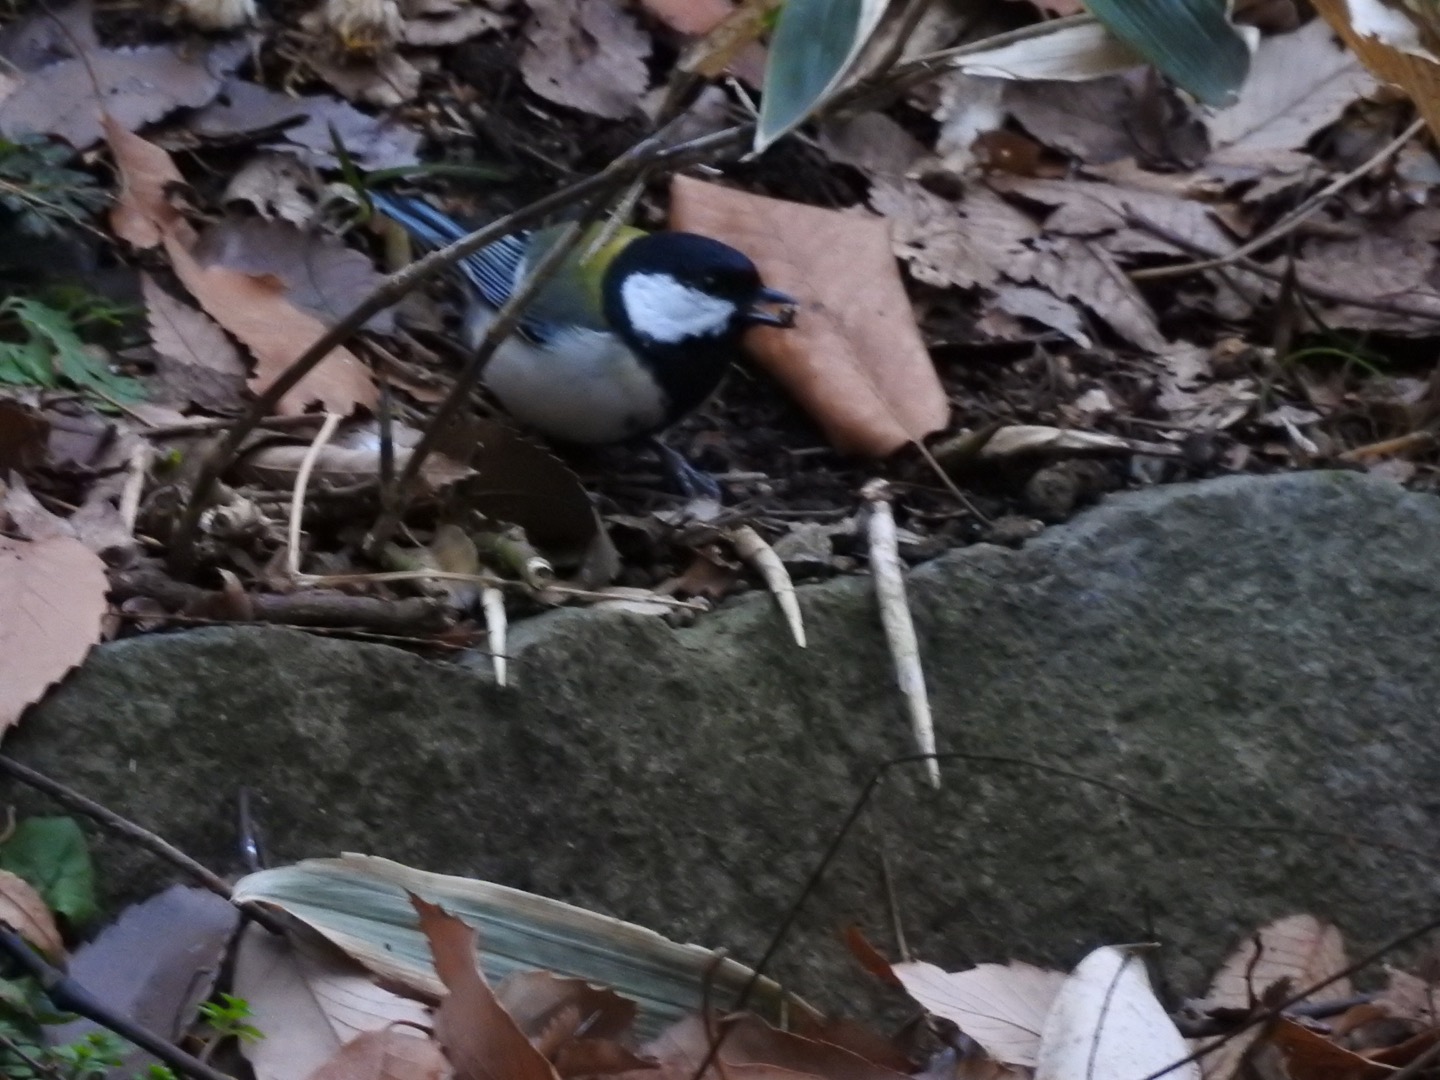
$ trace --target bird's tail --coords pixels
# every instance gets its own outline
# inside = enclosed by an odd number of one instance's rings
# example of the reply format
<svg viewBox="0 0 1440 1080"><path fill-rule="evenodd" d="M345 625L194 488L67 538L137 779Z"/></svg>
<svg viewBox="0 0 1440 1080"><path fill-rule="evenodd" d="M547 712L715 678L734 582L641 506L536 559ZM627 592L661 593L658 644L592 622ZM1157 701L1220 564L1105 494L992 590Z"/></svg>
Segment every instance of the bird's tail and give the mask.
<svg viewBox="0 0 1440 1080"><path fill-rule="evenodd" d="M510 296L526 254L527 234L519 233L505 236L460 261L458 267L481 298L493 308L500 308ZM416 242L429 249L444 247L469 234L469 230L445 214L419 199L371 191L369 196L375 208L401 225Z"/></svg>
<svg viewBox="0 0 1440 1080"><path fill-rule="evenodd" d="M401 225L412 238L430 249L443 247L466 235L467 231L455 221L420 199L372 191L367 194L375 208Z"/></svg>

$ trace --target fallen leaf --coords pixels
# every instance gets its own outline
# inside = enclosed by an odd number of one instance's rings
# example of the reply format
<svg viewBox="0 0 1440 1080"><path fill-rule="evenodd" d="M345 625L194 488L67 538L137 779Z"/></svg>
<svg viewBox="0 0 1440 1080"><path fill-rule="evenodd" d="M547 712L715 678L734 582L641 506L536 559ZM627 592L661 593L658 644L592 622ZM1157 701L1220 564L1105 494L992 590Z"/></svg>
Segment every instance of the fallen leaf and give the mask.
<svg viewBox="0 0 1440 1080"><path fill-rule="evenodd" d="M309 1074L308 1080L441 1080L450 1074L450 1067L440 1046L434 1040L417 1038L394 1028L365 1032L346 1043L327 1061Z"/></svg>
<svg viewBox="0 0 1440 1080"><path fill-rule="evenodd" d="M525 31L526 45L520 57L520 70L527 87L547 100L606 118L619 119L633 113L649 83L648 61L652 42L628 12L615 0L588 0L580 5L567 0L528 0L532 15Z"/></svg>
<svg viewBox="0 0 1440 1080"><path fill-rule="evenodd" d="M37 891L21 877L9 871L0 870L0 922L8 925L28 943L52 961L62 961L64 957L63 939L52 914Z"/></svg>
<svg viewBox="0 0 1440 1080"><path fill-rule="evenodd" d="M112 227L120 237L143 249L163 245L178 278L205 311L252 352L256 363L249 385L257 393L263 392L327 328L320 320L296 308L285 298L283 286L271 279L198 263L193 254L194 232L166 195L181 179L168 153L106 118L106 132L121 178L121 190L111 214ZM316 401L330 412L347 414L356 407L374 408L378 396L365 366L348 350L340 346L281 399L277 412L301 413Z"/></svg>
<svg viewBox="0 0 1440 1080"><path fill-rule="evenodd" d="M1318 0L1315 6L1320 15L1342 38L1367 67L1383 81L1400 87L1415 103L1434 136L1440 136L1440 66L1433 46L1436 40L1433 27L1427 32L1422 31L1413 9L1403 11L1380 0Z"/></svg>
<svg viewBox="0 0 1440 1080"><path fill-rule="evenodd" d="M286 152L268 151L255 155L231 178L221 199L226 206L241 204L267 221L279 219L297 226L305 226L313 219L317 211L316 201L322 182L316 171Z"/></svg>
<svg viewBox="0 0 1440 1080"><path fill-rule="evenodd" d="M1440 993L1434 985L1415 975L1386 965L1387 984L1377 997L1375 1001L1395 1017L1415 1020L1432 1027L1436 1026L1437 1002L1440 998Z"/></svg>
<svg viewBox="0 0 1440 1080"><path fill-rule="evenodd" d="M407 5L402 33L405 44L420 47L434 47L458 44L486 33L503 29L508 25L508 20L501 14L487 9L475 3L433 3Z"/></svg>
<svg viewBox="0 0 1440 1080"><path fill-rule="evenodd" d="M311 484L336 488L378 482L380 471L380 443L377 425L367 423L342 433L321 449L312 466ZM310 449L309 443L275 441L263 443L245 454L236 465L237 474L249 481L277 490L289 491L293 488L302 464ZM439 453L428 454L419 474L424 493L432 495L474 474L474 470ZM422 433L402 425L392 425L394 464L397 471L405 467Z"/></svg>
<svg viewBox="0 0 1440 1080"><path fill-rule="evenodd" d="M317 78L327 83L349 101L365 103L385 110L418 98L421 86L422 71L399 51L386 51L359 63L346 56L324 53L307 57L307 62Z"/></svg>
<svg viewBox="0 0 1440 1080"><path fill-rule="evenodd" d="M1376 81L1353 54L1335 42L1329 26L1318 19L1296 31L1263 39L1253 57L1249 74L1234 104L1211 114L1207 122L1213 150L1206 165L1267 164L1272 156L1302 147L1320 129L1335 121L1348 106L1376 89Z"/></svg>
<svg viewBox="0 0 1440 1080"><path fill-rule="evenodd" d="M1172 194L1125 187L1109 183L1078 180L1055 180L996 176L989 181L996 190L1056 208L1044 221L1045 231L1077 237L1107 237L1105 247L1112 252L1176 255L1191 253L1132 225L1132 216L1162 227L1210 254L1222 256L1234 248L1233 240L1204 203Z"/></svg>
<svg viewBox="0 0 1440 1080"><path fill-rule="evenodd" d="M435 1013L435 1036L456 1070L456 1080L557 1080L557 1074L499 1003L477 966L474 928L411 893L410 898L431 950L436 972L448 992Z"/></svg>
<svg viewBox="0 0 1440 1080"><path fill-rule="evenodd" d="M1206 1007L1248 1010L1262 998L1266 990L1283 979L1289 981L1297 992L1346 968L1347 964L1342 936L1336 927L1311 915L1300 914L1279 919L1261 928L1248 938L1225 960L1216 974L1204 1002ZM1354 995L1349 979L1341 979L1317 992L1308 1000L1321 1001L1342 1000Z"/></svg>
<svg viewBox="0 0 1440 1080"><path fill-rule="evenodd" d="M1395 1066L1376 1062L1348 1049L1286 1017L1280 1017L1268 1034L1268 1042L1279 1049L1285 1060L1286 1074L1290 1080L1382 1080L1396 1072Z"/></svg>
<svg viewBox="0 0 1440 1080"><path fill-rule="evenodd" d="M1019 282L1031 281L1043 285L1058 297L1080 301L1119 334L1143 350L1160 353L1168 344L1159 329L1154 312L1134 284L1103 248L1093 242L1056 236L1046 236L1033 242L1032 248L1016 259L1006 269L1007 276Z"/></svg>
<svg viewBox="0 0 1440 1080"><path fill-rule="evenodd" d="M512 972L503 979L495 990L496 999L526 1036L534 1039L541 1030L551 1025L556 1015L567 1010L573 1014L575 1030L569 1031L565 1037L574 1037L583 1023L585 1035L601 1038L612 1038L627 1032L633 1023L637 1012L636 1004L611 990L578 979L563 977L544 970Z"/></svg>
<svg viewBox="0 0 1440 1080"><path fill-rule="evenodd" d="M895 253L907 262L915 279L935 286L986 287L996 284L1008 266L1027 252L1027 242L1041 234L1036 222L985 187L972 186L957 203L940 198L912 180L897 183L881 180L872 185L870 205L892 222Z"/></svg>
<svg viewBox="0 0 1440 1080"><path fill-rule="evenodd" d="M236 411L243 399L248 370L237 348L214 321L202 312L180 301L158 286L148 274L141 274L141 281L153 347L157 355L157 370L169 401L192 403L206 409L223 413Z"/></svg>
<svg viewBox="0 0 1440 1080"><path fill-rule="evenodd" d="M84 658L91 646L100 640L108 587L103 561L75 538L60 536L25 542L0 535L0 611L8 613L0 623L0 734L18 721L23 711Z"/></svg>
<svg viewBox="0 0 1440 1080"><path fill-rule="evenodd" d="M423 1041L430 1022L428 1010L418 1002L380 988L356 964L338 959L332 952L304 947L251 924L242 932L235 956L234 992L249 1001L253 1024L266 1035L262 1040L241 1042L241 1050L255 1071L256 1080L303 1080L332 1059L341 1048L363 1033L394 1030L415 1041Z"/></svg>
<svg viewBox="0 0 1440 1080"><path fill-rule="evenodd" d="M882 457L945 426L950 406L919 332L896 267L887 224L864 217L755 196L682 176L672 181L671 227L705 234L733 245L754 260L767 284L793 295L801 304L792 329L759 328L748 333L746 344L759 363L780 381L820 424L833 444L843 452Z"/></svg>
<svg viewBox="0 0 1440 1080"><path fill-rule="evenodd" d="M1135 136L1136 95L1130 81L1122 77L1112 77L1076 84L1060 84L1050 81L1015 81L1006 86L1003 102L1005 109L1023 128L1044 145L1055 148L1087 164L1108 163L1132 157L1139 152Z"/></svg>
<svg viewBox="0 0 1440 1080"><path fill-rule="evenodd" d="M335 168L340 163L335 159L333 137L338 137L353 160L365 169L397 168L417 164L421 133L389 120L364 113L343 100L325 94L291 97L239 79L226 84L217 100L188 118L187 127L196 134L208 138L224 139L276 129L279 144L317 168Z"/></svg>
<svg viewBox="0 0 1440 1080"><path fill-rule="evenodd" d="M1107 1080L1144 1080L1153 1075L1163 1075L1169 1080L1200 1080L1200 1068L1193 1062L1171 1068L1189 1055L1186 1043L1152 991L1143 961L1120 947L1102 947L1091 952L1065 980L1045 1021L1036 1063L1035 1080L1084 1080L1089 1077L1103 1077Z"/></svg>
<svg viewBox="0 0 1440 1080"><path fill-rule="evenodd" d="M209 890L175 884L143 901L127 908L94 938L79 948L68 965L68 974L120 1016L173 1041L179 1041L195 1019L199 1005L210 997L240 920L238 909ZM81 1018L45 1028L51 1045L72 1044L103 1028L92 1020ZM159 1062L134 1046L125 1054L124 1075L131 1075Z"/></svg>
<svg viewBox="0 0 1440 1080"><path fill-rule="evenodd" d="M816 141L831 159L858 169L869 177L883 176L896 181L902 180L912 167L926 155L924 145L896 121L880 112L863 112L853 116L820 120Z"/></svg>
<svg viewBox="0 0 1440 1080"><path fill-rule="evenodd" d="M37 133L61 138L77 149L85 149L102 140L101 105L120 126L133 131L178 109L204 106L218 95L224 78L250 55L244 42L229 42L204 51L180 45L151 45L128 49L88 51L83 58L68 59L26 75L20 85L0 103L0 132L9 137Z"/></svg>
<svg viewBox="0 0 1440 1080"><path fill-rule="evenodd" d="M1045 1020L1066 978L1065 974L1014 961L1008 965L986 964L952 974L926 962L899 963L891 967L908 994L932 1014L955 1023L961 1031L980 1044L991 1058L1006 1064L1035 1066Z"/></svg>
<svg viewBox="0 0 1440 1080"><path fill-rule="evenodd" d="M193 250L196 260L206 267L220 266L254 276L272 275L284 285L286 298L293 304L329 322L338 321L385 280L367 255L342 243L338 238L315 230L302 230L285 222L230 218L204 231ZM383 334L394 332L394 314L387 309L368 320L364 328Z"/></svg>

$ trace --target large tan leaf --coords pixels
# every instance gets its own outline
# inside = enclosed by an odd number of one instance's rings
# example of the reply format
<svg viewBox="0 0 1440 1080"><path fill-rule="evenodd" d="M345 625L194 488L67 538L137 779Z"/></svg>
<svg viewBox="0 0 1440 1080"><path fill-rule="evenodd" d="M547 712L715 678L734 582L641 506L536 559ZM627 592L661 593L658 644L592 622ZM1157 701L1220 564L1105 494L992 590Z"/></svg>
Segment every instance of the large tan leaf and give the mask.
<svg viewBox="0 0 1440 1080"><path fill-rule="evenodd" d="M742 250L757 264L766 283L800 300L796 324L790 329L757 328L749 333L746 343L758 362L787 387L842 452L882 457L945 426L949 417L949 403L917 328L896 264L886 223L860 216L752 195L681 176L672 182L671 227L714 237Z"/></svg>
<svg viewBox="0 0 1440 1080"><path fill-rule="evenodd" d="M316 950L302 947L252 925L243 932L236 950L234 992L249 1001L255 1026L265 1034L263 1039L240 1044L258 1080L302 1080L331 1061L340 1050L361 1034L392 1029L417 1042L430 1022L428 1011L422 1004L378 987L361 969Z"/></svg>
<svg viewBox="0 0 1440 1080"><path fill-rule="evenodd" d="M310 1074L308 1080L441 1080L451 1074L451 1068L438 1044L432 1039L414 1038L399 1028L362 1033L341 1047L333 1057Z"/></svg>
<svg viewBox="0 0 1440 1080"><path fill-rule="evenodd" d="M1014 961L1007 965L984 964L962 972L949 973L927 962L908 962L891 966L907 992L930 1013L955 1023L961 1031L980 1044L989 1056L1005 1064L1035 1066L1045 1019L1066 978L1065 974Z"/></svg>
<svg viewBox="0 0 1440 1080"><path fill-rule="evenodd" d="M163 245L177 277L210 316L251 350L257 364L250 387L261 393L327 329L324 323L290 303L278 281L215 266L203 267L192 254L195 234L171 200L172 189L183 181L167 153L106 117L104 126L120 177L120 192L111 216L112 229L122 238L143 250ZM358 406L373 408L378 398L365 366L344 347L336 349L281 400L278 411L297 414L316 401L328 411L348 413Z"/></svg>
<svg viewBox="0 0 1440 1080"><path fill-rule="evenodd" d="M578 4L568 0L530 0L531 18L526 28L526 46L520 58L520 71L528 88L550 101L607 118L618 119L636 110L650 80L646 62L652 47L650 38L617 0L589 0Z"/></svg>
<svg viewBox="0 0 1440 1080"><path fill-rule="evenodd" d="M103 561L80 541L64 535L28 542L0 536L0 641L0 734L19 719L23 711L81 660L100 638L108 588Z"/></svg>
<svg viewBox="0 0 1440 1080"><path fill-rule="evenodd" d="M1347 967L1343 938L1336 927L1309 914L1298 914L1279 919L1263 927L1244 941L1224 962L1216 974L1205 1000L1206 1005L1213 1008L1249 1009L1272 986L1283 979L1289 980L1293 991L1299 991L1330 976ZM1316 992L1312 999L1319 1001L1341 1000L1352 996L1353 990L1348 979L1342 979Z"/></svg>
<svg viewBox="0 0 1440 1080"><path fill-rule="evenodd" d="M11 871L0 870L0 922L9 925L29 944L52 960L61 960L64 955L63 940L52 913L34 887Z"/></svg>

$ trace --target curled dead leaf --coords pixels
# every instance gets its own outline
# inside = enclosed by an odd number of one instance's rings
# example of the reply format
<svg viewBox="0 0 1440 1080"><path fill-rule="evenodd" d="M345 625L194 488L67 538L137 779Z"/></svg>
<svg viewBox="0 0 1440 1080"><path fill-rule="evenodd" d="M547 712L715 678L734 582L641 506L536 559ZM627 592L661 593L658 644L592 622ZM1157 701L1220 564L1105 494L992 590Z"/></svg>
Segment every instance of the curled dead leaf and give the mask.
<svg viewBox="0 0 1440 1080"><path fill-rule="evenodd" d="M824 429L833 444L843 452L882 457L945 426L949 416L949 403L920 335L892 253L888 225L873 219L757 196L680 176L672 184L671 226L717 238L746 253L757 264L766 283L797 298L801 304L793 329L756 328L745 343L758 362L784 385Z"/></svg>

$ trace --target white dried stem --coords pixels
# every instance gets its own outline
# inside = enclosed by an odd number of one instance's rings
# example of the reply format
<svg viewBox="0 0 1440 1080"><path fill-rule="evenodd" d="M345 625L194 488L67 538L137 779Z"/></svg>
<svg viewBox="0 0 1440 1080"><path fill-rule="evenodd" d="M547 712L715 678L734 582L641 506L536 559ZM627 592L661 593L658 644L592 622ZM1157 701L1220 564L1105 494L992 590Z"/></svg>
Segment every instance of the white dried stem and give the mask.
<svg viewBox="0 0 1440 1080"><path fill-rule="evenodd" d="M868 526L869 558L882 624L895 668L897 681L910 716L912 731L920 752L934 755L936 750L933 721L920 658L918 641L906 596L902 567L898 552L898 542L888 486L882 480L866 483L861 494L872 506ZM938 762L932 757L925 764L932 787L940 787Z"/></svg>
<svg viewBox="0 0 1440 1080"><path fill-rule="evenodd" d="M342 419L339 413L327 413L324 422L310 445L298 471L291 501L287 549L287 568L291 579L299 579L299 549L305 494L316 461Z"/></svg>
<svg viewBox="0 0 1440 1080"><path fill-rule="evenodd" d="M153 447L147 442L139 442L132 452L128 462L126 480L120 496L118 510L126 533L133 536L144 486L154 454Z"/></svg>
<svg viewBox="0 0 1440 1080"><path fill-rule="evenodd" d="M493 669L497 685L501 687L507 687L507 629L508 625L503 592L498 588L491 586L483 589L481 593L481 604L487 630L488 648L491 654Z"/></svg>
<svg viewBox="0 0 1440 1080"><path fill-rule="evenodd" d="M738 556L754 568L762 578L785 617L796 644L803 649L807 646L802 614L793 582L781 559L767 542L751 526L740 526L729 531L727 535Z"/></svg>

